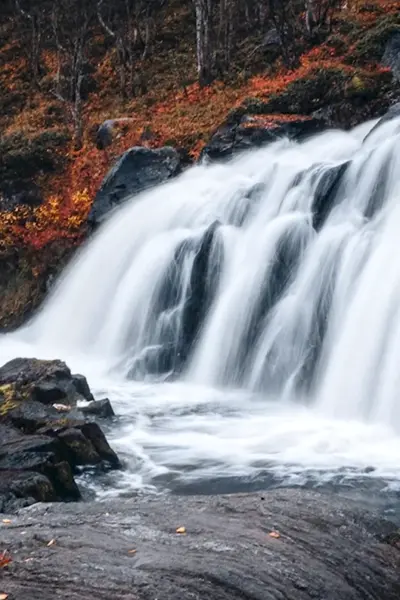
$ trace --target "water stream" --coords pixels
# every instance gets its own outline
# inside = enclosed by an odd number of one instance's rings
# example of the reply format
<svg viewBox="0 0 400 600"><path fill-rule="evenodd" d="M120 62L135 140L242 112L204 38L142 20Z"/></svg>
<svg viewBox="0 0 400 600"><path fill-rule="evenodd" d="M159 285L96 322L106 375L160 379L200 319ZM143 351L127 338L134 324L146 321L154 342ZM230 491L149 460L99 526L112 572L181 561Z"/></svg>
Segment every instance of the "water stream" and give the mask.
<svg viewBox="0 0 400 600"><path fill-rule="evenodd" d="M142 489L234 490L276 485L326 485L332 481L363 486L366 480L380 489L400 491L400 119L383 124L364 140L374 123L368 123L349 132L329 131L299 144L284 140L237 157L226 164L194 167L175 180L132 199L119 209L72 261L37 316L20 331L0 337L0 361L19 356L65 359L73 370L85 374L98 397L109 396L119 417L109 432L110 440L126 461L126 469L99 493L116 494Z"/></svg>

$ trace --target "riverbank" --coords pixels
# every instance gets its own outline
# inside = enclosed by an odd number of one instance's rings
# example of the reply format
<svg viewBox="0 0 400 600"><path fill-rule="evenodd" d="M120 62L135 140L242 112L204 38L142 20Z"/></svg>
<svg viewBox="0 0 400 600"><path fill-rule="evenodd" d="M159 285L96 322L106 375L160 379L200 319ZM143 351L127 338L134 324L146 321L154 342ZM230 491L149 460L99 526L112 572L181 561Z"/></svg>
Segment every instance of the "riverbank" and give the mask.
<svg viewBox="0 0 400 600"><path fill-rule="evenodd" d="M0 591L9 595L9 600L64 600L108 599L139 600L159 599L182 600L206 598L213 600L304 600L319 598L326 600L398 600L400 593L400 553L399 536L394 525L348 501L304 490L245 495L198 497L155 496L85 504L53 505L36 505L0 522L2 545L9 551L12 562L2 570Z"/></svg>

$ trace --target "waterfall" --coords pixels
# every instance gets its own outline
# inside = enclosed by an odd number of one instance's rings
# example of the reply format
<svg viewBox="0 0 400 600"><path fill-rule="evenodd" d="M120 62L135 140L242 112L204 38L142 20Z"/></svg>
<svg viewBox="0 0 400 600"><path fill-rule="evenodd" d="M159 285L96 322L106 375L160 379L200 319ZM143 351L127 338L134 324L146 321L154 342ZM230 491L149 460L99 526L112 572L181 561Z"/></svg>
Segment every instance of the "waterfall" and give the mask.
<svg viewBox="0 0 400 600"><path fill-rule="evenodd" d="M300 143L280 140L264 148L245 153L224 164L195 166L171 182L132 198L110 218L71 262L37 316L21 330L0 339L0 355L6 356L12 344L21 343L20 352L52 357L88 357L110 376L126 382L177 382L221 390L240 390L281 403L289 402L315 409L315 413L325 417L379 423L400 431L400 262L398 258L400 223L400 119L394 119L372 130L373 122L347 132L329 131Z"/></svg>

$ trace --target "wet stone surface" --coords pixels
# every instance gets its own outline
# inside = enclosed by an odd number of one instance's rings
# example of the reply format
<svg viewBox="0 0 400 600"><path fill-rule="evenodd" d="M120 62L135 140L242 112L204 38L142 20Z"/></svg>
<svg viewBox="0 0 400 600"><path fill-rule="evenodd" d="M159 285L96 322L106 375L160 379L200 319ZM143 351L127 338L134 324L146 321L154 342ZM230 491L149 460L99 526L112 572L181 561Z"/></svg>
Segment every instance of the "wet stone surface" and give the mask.
<svg viewBox="0 0 400 600"><path fill-rule="evenodd" d="M10 600L91 599L156 600L186 600L207 598L213 600L303 600L307 599L332 600L397 600L400 596L400 555L397 530L395 526L347 500L303 490L281 490L261 494L197 497L157 496L103 502L60 505L39 504L22 510L6 524L0 522L1 545L10 552L13 562L1 571L1 591L9 595ZM178 535L175 530L185 527L185 534Z"/></svg>

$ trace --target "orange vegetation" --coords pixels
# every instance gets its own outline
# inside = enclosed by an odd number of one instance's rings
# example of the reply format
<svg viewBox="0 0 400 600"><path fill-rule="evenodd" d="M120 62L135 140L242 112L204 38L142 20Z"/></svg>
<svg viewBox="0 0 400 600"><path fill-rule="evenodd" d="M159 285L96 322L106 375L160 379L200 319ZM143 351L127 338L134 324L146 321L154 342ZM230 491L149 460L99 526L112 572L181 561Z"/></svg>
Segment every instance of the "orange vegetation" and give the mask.
<svg viewBox="0 0 400 600"><path fill-rule="evenodd" d="M212 130L223 121L229 111L239 106L248 98L266 99L273 94L279 93L295 80L309 76L317 68L339 68L344 73L359 78L380 74L384 70L374 63L362 68L347 64L343 55L328 39L325 43L306 52L301 56L299 68L291 71L278 64L255 76L248 78L238 75L234 83L215 82L207 88L201 88L195 83L185 85L157 80L148 93L124 104L112 92L116 79L109 53L98 66L96 77L100 93L90 95L84 109L87 132L92 132L105 118L130 117L132 121L112 147L112 154L114 158L129 147L139 144L155 147L170 143L187 149L194 159L198 156ZM11 246L26 246L37 250L57 239L69 240L73 244L79 243L85 234L85 223L94 195L110 165L110 160L105 153L96 149L92 134L87 133L83 148L78 151L68 150L69 161L62 174L46 178L43 185L46 197L44 204L36 208L20 207L11 212L0 213L1 229L0 252ZM28 132L43 125L45 106L38 94L33 94L30 103L20 116L8 124L6 134L21 129ZM1 74L0 84L6 85L10 91L18 88L24 64L18 57L11 67ZM367 28L378 17L374 11L364 11L366 2L349 2L349 15ZM381 0L374 3L379 10L396 13L399 3ZM286 115L263 117L267 123L294 118ZM48 69L54 68L54 57L48 52L45 58Z"/></svg>

